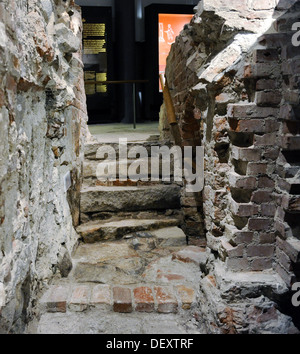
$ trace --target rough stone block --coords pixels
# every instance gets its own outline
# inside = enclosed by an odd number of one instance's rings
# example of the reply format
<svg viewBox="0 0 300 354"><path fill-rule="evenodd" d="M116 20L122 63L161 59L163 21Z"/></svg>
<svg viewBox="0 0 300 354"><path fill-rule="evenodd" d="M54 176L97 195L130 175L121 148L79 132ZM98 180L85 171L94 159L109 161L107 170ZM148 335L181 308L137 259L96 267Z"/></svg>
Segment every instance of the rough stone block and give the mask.
<svg viewBox="0 0 300 354"><path fill-rule="evenodd" d="M174 252L171 259L176 260L187 263L194 263L197 265L199 265L206 262L206 257L207 257L204 249L200 247L194 246L188 246L182 250L175 253Z"/></svg>

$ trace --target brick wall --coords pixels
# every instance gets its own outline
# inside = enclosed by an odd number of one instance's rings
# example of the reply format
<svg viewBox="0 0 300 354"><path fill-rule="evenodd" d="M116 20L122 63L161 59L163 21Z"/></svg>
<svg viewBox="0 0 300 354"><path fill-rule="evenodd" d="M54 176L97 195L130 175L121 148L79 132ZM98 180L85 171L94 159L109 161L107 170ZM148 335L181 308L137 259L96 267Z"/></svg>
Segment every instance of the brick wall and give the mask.
<svg viewBox="0 0 300 354"><path fill-rule="evenodd" d="M299 104L299 47L293 47L291 26L299 16L299 3L295 1L241 1L238 7L234 1L219 2L205 1L200 2L193 20L185 28L172 47L168 60L166 76L171 90L184 145L203 145L205 149L205 184L203 192L203 216L208 249L229 272L276 271L290 289L292 282L299 280L300 243L299 216L299 151L300 147ZM161 121L167 118L161 113Z"/></svg>

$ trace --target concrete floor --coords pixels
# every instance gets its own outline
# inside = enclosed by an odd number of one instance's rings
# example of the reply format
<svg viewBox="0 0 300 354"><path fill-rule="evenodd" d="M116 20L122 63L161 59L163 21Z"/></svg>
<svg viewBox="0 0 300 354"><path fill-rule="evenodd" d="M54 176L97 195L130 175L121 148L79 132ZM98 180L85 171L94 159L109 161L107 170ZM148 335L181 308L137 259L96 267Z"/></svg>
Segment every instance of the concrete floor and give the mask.
<svg viewBox="0 0 300 354"><path fill-rule="evenodd" d="M119 123L109 124L89 125L89 129L92 135L100 142L118 142L120 138L127 138L130 142L139 141L146 141L152 136L159 136L158 122L149 122L145 123L139 123L136 125L136 129L134 129L132 124L125 124Z"/></svg>

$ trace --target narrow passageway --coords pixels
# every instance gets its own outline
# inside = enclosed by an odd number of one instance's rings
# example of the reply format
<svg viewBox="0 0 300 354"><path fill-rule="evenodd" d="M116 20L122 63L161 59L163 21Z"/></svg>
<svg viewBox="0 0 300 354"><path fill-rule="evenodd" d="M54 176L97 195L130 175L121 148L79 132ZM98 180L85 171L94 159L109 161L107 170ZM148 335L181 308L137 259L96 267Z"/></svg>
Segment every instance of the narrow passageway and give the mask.
<svg viewBox="0 0 300 354"><path fill-rule="evenodd" d="M299 334L300 326L300 177L300 106L299 93L300 71L300 0L165 0L155 3L150 0L1 0L0 5L0 86L0 333L73 334Z"/></svg>
<svg viewBox="0 0 300 354"><path fill-rule="evenodd" d="M199 293L197 284L200 280L200 264L206 263L205 244L200 242L198 246L187 244L187 238L182 229L183 216L180 208L181 186L175 183L151 182L151 159L149 159L149 182L119 181L120 171L115 182L101 182L101 175L96 175L97 165L104 162L97 151L104 146L117 146L116 142L125 136L128 140L129 149L143 147L150 151L151 146L159 145L157 131L154 124L140 125L135 133L129 133L133 129L123 125L94 126L90 128L98 142L86 145L83 172L84 178L81 191L81 224L76 228L81 240L72 257L73 269L66 279L55 281L40 300L40 307L43 314L37 328L37 333L101 333L122 334L126 333L145 334L171 334L204 333L197 309L197 304ZM110 164L123 165L119 155L117 161L111 160ZM136 160L129 160L125 162L129 165Z"/></svg>

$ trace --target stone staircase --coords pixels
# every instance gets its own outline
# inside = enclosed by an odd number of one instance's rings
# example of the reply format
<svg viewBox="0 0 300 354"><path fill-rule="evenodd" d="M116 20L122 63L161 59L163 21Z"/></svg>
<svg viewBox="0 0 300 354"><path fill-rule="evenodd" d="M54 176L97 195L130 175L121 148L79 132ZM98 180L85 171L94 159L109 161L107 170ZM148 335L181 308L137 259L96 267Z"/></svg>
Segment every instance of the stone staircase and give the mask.
<svg viewBox="0 0 300 354"><path fill-rule="evenodd" d="M200 330L194 316L197 311L198 286L200 279L200 265L206 262L205 244L187 245L187 237L180 227L182 223L182 216L180 208L181 186L171 180L166 182L134 181L99 181L96 176L97 164L101 161L97 157L97 151L101 144L92 144L85 147L84 178L81 194L81 224L76 228L80 239L79 244L72 257L73 268L67 277L54 282L44 294L39 305L42 314L37 333L199 333ZM158 145L157 141L139 143L149 150L153 144ZM104 328L100 325L105 318L110 324ZM160 326L160 321L169 325Z"/></svg>

